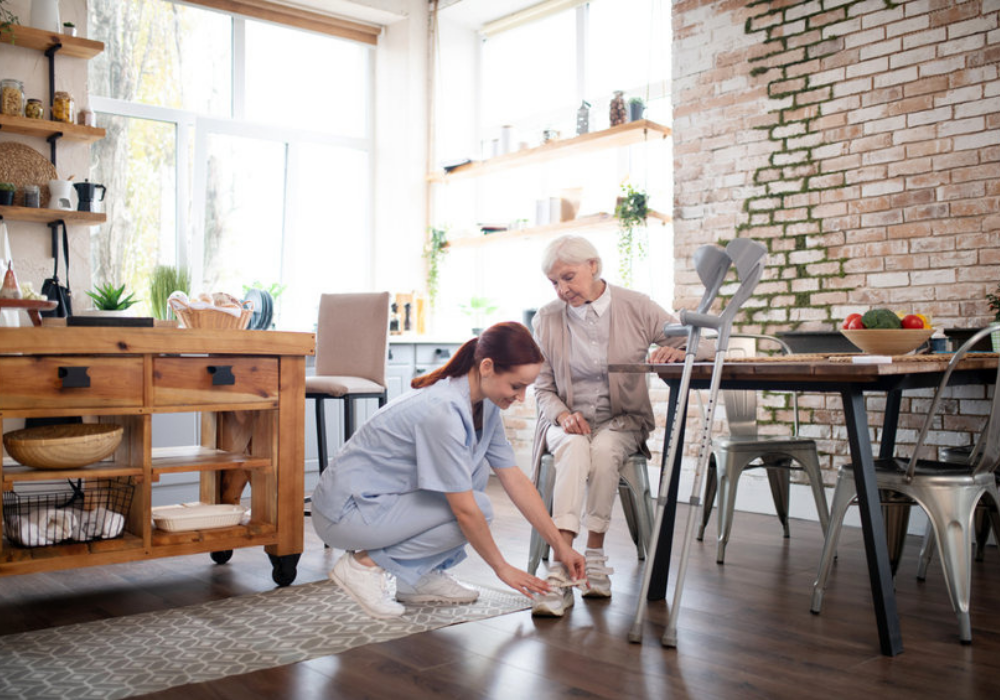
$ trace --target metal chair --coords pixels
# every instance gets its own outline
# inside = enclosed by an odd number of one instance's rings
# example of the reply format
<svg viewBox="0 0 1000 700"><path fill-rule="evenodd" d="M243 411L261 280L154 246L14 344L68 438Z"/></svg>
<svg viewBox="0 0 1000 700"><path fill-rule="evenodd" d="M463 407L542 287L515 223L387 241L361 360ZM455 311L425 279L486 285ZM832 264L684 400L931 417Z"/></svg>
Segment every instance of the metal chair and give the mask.
<svg viewBox="0 0 1000 700"><path fill-rule="evenodd" d="M622 507L631 536L636 545L638 558L643 561L648 546L653 520L653 508L646 459L642 453L635 453L624 461L620 474L619 491ZM552 454L546 453L541 457L539 469L535 477L535 484L547 509L551 512L552 501L555 479L554 459ZM548 559L549 546L542 538L536 530L532 529L530 542L528 572L534 575L541 560Z"/></svg>
<svg viewBox="0 0 1000 700"><path fill-rule="evenodd" d="M343 400L342 445L350 438L354 429L354 402L363 399L377 399L380 408L387 400L385 373L388 342L389 292L355 294L325 294L321 296L317 331L315 375L306 378L306 398L315 400L315 409L319 466L320 474L328 467L329 458L325 425L325 399Z"/></svg>
<svg viewBox="0 0 1000 700"><path fill-rule="evenodd" d="M765 467L778 517L783 527L785 539L789 537L788 513L790 489L790 474L793 469L804 471L809 478L822 530L826 532L829 520L829 514L815 440L798 437L798 407L797 394L792 394L793 418L793 432L791 436L759 434L757 422L757 391L723 390L723 395L730 434L712 438L712 455L706 475L702 521L696 538L701 542L711 515L713 502L718 488L718 526L717 563L724 563L725 551L732 532L738 482L744 470ZM749 341L745 347L737 347L731 342L729 358L755 353L757 340L777 343L784 354L791 351L784 342L772 336L732 333L731 338Z"/></svg>
<svg viewBox="0 0 1000 700"><path fill-rule="evenodd" d="M909 459L895 458L875 460L877 487L899 493L920 505L927 514L940 552L949 596L959 622L961 643L971 643L971 624L969 609L974 512L978 503L985 493L996 503L1000 502L995 475L1000 465L1000 393L995 386L989 414L967 463L957 464L919 458L954 369L973 345L991 331L986 327L975 334L955 352L937 389ZM831 511L831 517L812 597L811 611L818 614L821 610L823 595L834 559L845 513L855 496L853 468L849 465L840 468ZM996 377L1000 381L1000 366Z"/></svg>

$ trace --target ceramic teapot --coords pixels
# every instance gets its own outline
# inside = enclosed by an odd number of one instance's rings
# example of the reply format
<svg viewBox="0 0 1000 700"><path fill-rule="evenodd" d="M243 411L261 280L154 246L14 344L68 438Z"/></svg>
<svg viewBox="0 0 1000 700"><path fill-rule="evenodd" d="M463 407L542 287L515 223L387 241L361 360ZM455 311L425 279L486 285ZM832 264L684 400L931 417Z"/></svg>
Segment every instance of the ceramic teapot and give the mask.
<svg viewBox="0 0 1000 700"><path fill-rule="evenodd" d="M50 180L48 183L50 194L49 208L53 209L66 210L72 211L77 209L77 203L78 199L72 182L68 180Z"/></svg>

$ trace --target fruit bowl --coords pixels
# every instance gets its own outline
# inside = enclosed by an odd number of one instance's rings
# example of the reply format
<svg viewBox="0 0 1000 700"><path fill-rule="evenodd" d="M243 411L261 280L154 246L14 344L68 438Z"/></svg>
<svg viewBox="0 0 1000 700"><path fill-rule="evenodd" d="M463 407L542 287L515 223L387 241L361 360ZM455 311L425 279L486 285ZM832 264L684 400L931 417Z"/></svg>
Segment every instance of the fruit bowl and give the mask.
<svg viewBox="0 0 1000 700"><path fill-rule="evenodd" d="M928 340L933 333L933 329L860 329L846 330L840 332L853 344L865 353L879 355L901 355L915 350Z"/></svg>
<svg viewBox="0 0 1000 700"><path fill-rule="evenodd" d="M112 454L117 448L123 438L123 426L114 424L61 424L22 429L3 435L3 443L11 457L23 465L39 469L74 469L100 461Z"/></svg>

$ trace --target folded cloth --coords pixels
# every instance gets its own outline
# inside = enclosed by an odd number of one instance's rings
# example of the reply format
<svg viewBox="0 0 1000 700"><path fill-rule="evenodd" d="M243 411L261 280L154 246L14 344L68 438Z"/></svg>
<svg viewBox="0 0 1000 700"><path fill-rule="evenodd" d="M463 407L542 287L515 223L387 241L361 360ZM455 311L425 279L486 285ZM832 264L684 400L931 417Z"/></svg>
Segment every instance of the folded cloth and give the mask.
<svg viewBox="0 0 1000 700"><path fill-rule="evenodd" d="M73 533L72 538L81 541L86 541L96 539L110 539L120 535L124 527L124 519L122 515L102 507L98 507L93 510L80 512L76 529Z"/></svg>
<svg viewBox="0 0 1000 700"><path fill-rule="evenodd" d="M75 532L79 527L78 521L73 511L68 509L41 508L30 511L25 515L18 518L17 529L23 546L45 546L57 543L73 537Z"/></svg>

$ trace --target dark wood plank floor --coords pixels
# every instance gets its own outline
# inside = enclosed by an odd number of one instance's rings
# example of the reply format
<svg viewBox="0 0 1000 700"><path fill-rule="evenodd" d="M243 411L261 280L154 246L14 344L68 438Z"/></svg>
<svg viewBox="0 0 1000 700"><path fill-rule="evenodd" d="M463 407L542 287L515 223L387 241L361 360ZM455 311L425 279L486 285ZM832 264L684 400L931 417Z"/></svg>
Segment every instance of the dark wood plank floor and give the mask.
<svg viewBox="0 0 1000 700"><path fill-rule="evenodd" d="M923 584L914 578L919 541L911 538L896 582L905 652L894 659L880 657L859 530L846 530L822 616L810 615L808 602L822 538L817 523L793 521L791 539L784 540L775 517L739 513L725 566L716 566L714 541L693 546L676 649L662 648L658 641L667 617L663 603L651 604L642 645L627 642L642 571L618 511L609 541L615 597L609 601L579 601L563 620L533 619L527 611L433 631L320 659L148 695L159 700L357 698L797 698L806 697L993 698L1000 689L1000 552L990 546L985 562L974 564L972 604L973 645L959 645L955 620L936 560ZM0 635L203 602L272 588L269 562L260 549L238 550L229 564L217 567L206 555L0 579ZM494 531L509 560L526 562L528 529L495 484L490 486L497 514ZM323 579L339 552L325 551L307 522L307 541L296 584ZM474 554L459 569L467 581L495 586L501 585Z"/></svg>

